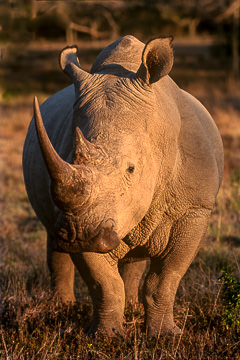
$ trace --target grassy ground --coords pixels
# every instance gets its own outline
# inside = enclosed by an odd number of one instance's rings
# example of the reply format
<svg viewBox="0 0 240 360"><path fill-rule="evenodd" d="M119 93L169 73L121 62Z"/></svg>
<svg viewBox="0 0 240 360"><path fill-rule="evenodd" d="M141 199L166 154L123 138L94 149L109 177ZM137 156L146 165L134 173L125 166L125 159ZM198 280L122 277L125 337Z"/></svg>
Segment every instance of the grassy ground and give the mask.
<svg viewBox="0 0 240 360"><path fill-rule="evenodd" d="M239 93L232 82L223 82L218 86L205 86L206 77L201 81L185 82L185 87L200 98L205 103L217 122L224 139L226 160L225 176L211 220L207 236L200 251L180 284L175 305L175 316L177 324L185 330L180 338L162 337L151 339L141 332L143 321L143 305L128 305L125 316L125 327L128 335L124 340L109 339L100 334L94 338L86 336L83 330L88 323L92 313L91 303L86 287L80 277L76 276L77 305L69 307L64 306L51 296L49 289L49 276L45 261L46 246L44 229L37 219L28 201L24 186L21 165L22 146L32 112L31 105L31 95L16 100L6 99L0 103L0 175L1 179L0 208L1 213L0 224L0 333L0 359L192 359L240 359L239 322L240 292L237 277L239 272L240 244L240 168ZM221 275L221 270L231 266L233 273L228 269L224 282L218 280Z"/></svg>

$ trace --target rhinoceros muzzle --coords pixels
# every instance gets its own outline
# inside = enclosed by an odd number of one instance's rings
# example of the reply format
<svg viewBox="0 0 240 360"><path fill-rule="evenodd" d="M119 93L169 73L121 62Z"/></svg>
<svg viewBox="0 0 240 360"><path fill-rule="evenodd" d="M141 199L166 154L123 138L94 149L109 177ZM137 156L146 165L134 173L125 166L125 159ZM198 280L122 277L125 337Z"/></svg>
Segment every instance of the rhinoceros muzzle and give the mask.
<svg viewBox="0 0 240 360"><path fill-rule="evenodd" d="M79 231L77 224L71 216L65 216L61 221L57 222L56 227L55 235L57 244L60 249L69 252L90 252L107 253L116 248L120 244L120 240L117 234L112 227L105 226L102 224L93 232L88 231L86 236L86 231Z"/></svg>

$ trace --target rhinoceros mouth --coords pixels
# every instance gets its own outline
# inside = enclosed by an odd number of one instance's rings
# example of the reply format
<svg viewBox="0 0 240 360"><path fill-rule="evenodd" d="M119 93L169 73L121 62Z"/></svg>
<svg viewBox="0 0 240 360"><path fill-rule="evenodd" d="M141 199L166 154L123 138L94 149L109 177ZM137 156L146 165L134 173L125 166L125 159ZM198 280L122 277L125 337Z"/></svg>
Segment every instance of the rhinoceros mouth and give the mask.
<svg viewBox="0 0 240 360"><path fill-rule="evenodd" d="M72 243L68 242L65 240L58 237L57 240L57 246L60 251L63 251L71 253L82 252L84 251L81 245L81 243L77 242L76 241Z"/></svg>
<svg viewBox="0 0 240 360"><path fill-rule="evenodd" d="M79 232L78 226L71 217L67 216L61 225L59 223L56 232L56 240L58 247L62 250L69 252L94 252L105 253L109 252L114 249L120 244L120 240L117 234L114 230L113 223L109 220L106 222L101 222L95 229L90 231L87 227L84 227L82 231Z"/></svg>
<svg viewBox="0 0 240 360"><path fill-rule="evenodd" d="M57 239L57 244L60 249L64 251L71 252L90 252L107 253L115 249L120 244L120 240L116 232L110 229L106 228L102 228L98 235L86 241L76 239L70 242L58 236Z"/></svg>

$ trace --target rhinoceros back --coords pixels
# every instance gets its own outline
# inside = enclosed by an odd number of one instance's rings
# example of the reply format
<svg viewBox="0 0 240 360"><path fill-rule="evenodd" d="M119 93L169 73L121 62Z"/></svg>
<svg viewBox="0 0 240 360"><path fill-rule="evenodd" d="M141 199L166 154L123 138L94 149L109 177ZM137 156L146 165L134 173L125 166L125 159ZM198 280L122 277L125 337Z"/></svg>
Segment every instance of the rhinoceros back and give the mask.
<svg viewBox="0 0 240 360"><path fill-rule="evenodd" d="M52 226L55 215L56 209L53 203L50 193L50 180L46 166L42 156L36 132L34 121L32 120L29 127L24 146L23 153L23 170L25 183L28 195L32 206L42 223L48 228ZM52 144L61 157L65 160L70 161L73 141L72 117L73 109L73 104L75 100L75 94L73 85L72 85L58 92L46 100L41 106L41 110L43 121Z"/></svg>

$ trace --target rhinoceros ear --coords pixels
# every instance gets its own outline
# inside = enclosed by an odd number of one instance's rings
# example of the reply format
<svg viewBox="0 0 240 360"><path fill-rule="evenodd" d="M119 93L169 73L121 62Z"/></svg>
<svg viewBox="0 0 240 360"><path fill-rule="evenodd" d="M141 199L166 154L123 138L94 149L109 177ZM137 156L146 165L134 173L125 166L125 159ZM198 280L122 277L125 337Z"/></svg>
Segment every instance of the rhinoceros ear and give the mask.
<svg viewBox="0 0 240 360"><path fill-rule="evenodd" d="M167 37L161 37L151 40L146 44L142 54L142 62L137 72L136 77L141 80L144 84L150 85L165 76L169 73L172 67L173 63L173 50L171 45L173 40L172 36Z"/></svg>
<svg viewBox="0 0 240 360"><path fill-rule="evenodd" d="M79 86L81 82L88 78L91 75L82 69L81 69L77 54L78 49L77 46L68 46L61 51L59 59L60 66L63 71L70 77L74 84L76 90L79 90Z"/></svg>

